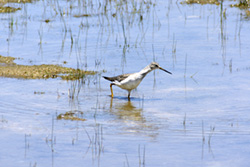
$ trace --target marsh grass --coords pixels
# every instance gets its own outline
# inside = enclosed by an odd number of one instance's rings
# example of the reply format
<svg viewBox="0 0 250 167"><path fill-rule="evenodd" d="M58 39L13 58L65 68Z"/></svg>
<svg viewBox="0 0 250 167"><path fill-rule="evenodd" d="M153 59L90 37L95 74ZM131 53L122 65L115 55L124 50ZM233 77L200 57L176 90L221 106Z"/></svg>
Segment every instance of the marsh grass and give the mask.
<svg viewBox="0 0 250 167"><path fill-rule="evenodd" d="M205 142L205 137L204 124L203 119L202 122L202 139L203 145Z"/></svg>
<svg viewBox="0 0 250 167"><path fill-rule="evenodd" d="M176 54L176 50L177 40L175 40L175 34L173 34L173 38L172 49L172 55L173 67L174 69L176 62L177 64Z"/></svg>
<svg viewBox="0 0 250 167"><path fill-rule="evenodd" d="M146 156L145 145L144 145L142 152L141 154L141 147L139 144L138 149L138 153L139 163L139 167L145 167L146 163L145 164L146 160Z"/></svg>
<svg viewBox="0 0 250 167"><path fill-rule="evenodd" d="M145 167L146 165L146 157L145 144L142 149L140 144L139 146L138 144L138 166L141 167ZM129 167L130 167L130 165L128 157L126 153L124 153L125 159L124 166Z"/></svg>
<svg viewBox="0 0 250 167"><path fill-rule="evenodd" d="M229 70L231 74L232 72L232 58L229 62Z"/></svg>
<svg viewBox="0 0 250 167"><path fill-rule="evenodd" d="M56 143L56 136L54 134L54 116L52 116L52 120L50 121L52 121L51 126L51 133L48 135L47 136L45 139L45 141L48 146L49 147L50 147L52 153L55 152L54 146Z"/></svg>
<svg viewBox="0 0 250 167"><path fill-rule="evenodd" d="M210 126L210 132L208 138L208 142L209 148L211 145L211 141L213 134L214 136L215 126Z"/></svg>
<svg viewBox="0 0 250 167"><path fill-rule="evenodd" d="M27 151L28 151L30 146L29 139L31 136L31 134L25 134L24 139L24 145L25 151L24 155L26 158Z"/></svg>
<svg viewBox="0 0 250 167"><path fill-rule="evenodd" d="M127 155L126 154L125 152L126 163L127 167L130 167Z"/></svg>
<svg viewBox="0 0 250 167"><path fill-rule="evenodd" d="M53 29L53 23L59 20L62 36L60 52L59 58L63 56L65 48L70 45L70 57L73 50L73 46L74 44L77 57L82 59L80 63L79 67L86 67L85 70L87 70L88 64L88 38L89 30L93 29L93 27L98 29L97 47L107 47L111 38L115 39L118 45L123 46L123 51L121 55L123 56L123 64L126 64L126 53L129 52L129 48L134 47L141 47L143 50L143 43L147 35L147 31L151 25L146 24L151 18L151 14L156 17L153 18L156 26L160 29L161 24L159 19L157 16L156 11L152 10L156 4L152 0L138 1L133 0L129 1L113 1L99 0L93 1L89 0L85 1L64 1L54 0L56 1L48 0L43 2L43 8L40 29L38 30L39 44L39 49L38 53L43 57L43 50L46 50L48 45L42 45L47 43L46 39L47 35L46 28L49 27ZM80 75L70 75L68 78L63 75L58 76L66 80L71 80L74 78L78 79L82 77L81 73L75 70L74 74L80 74ZM22 22L26 22L26 27L28 20L27 8L24 4L24 20L19 21L18 25L22 25ZM77 25L73 28L68 22L73 16L75 20L79 19L79 25ZM30 3L36 1L26 0L19 1L15 0L5 2L13 3ZM27 78L47 78L47 76L40 76L42 77L28 75L24 77L20 76L14 76L12 77ZM14 23L13 16L10 14L10 27L10 32L15 31L13 27ZM138 28L138 33L135 39L130 32L132 28ZM50 78L57 77L57 75L48 76ZM97 57L97 61L104 59ZM75 27L79 27L78 31ZM83 49L83 44L84 46L84 52Z"/></svg>
<svg viewBox="0 0 250 167"><path fill-rule="evenodd" d="M3 115L2 116L0 120L1 123L8 123L8 120L5 119Z"/></svg>
<svg viewBox="0 0 250 167"><path fill-rule="evenodd" d="M98 164L98 166L100 166L100 162L101 154L104 153L104 144L103 129L102 125L98 124L95 125L94 130L92 136L91 133L87 131L85 127L83 127L87 136L89 140L89 144L87 149L84 155L82 156L85 157L88 153L91 149L92 159L93 164L96 160Z"/></svg>
<svg viewBox="0 0 250 167"><path fill-rule="evenodd" d="M183 122L184 130L186 126L186 112L184 116Z"/></svg>

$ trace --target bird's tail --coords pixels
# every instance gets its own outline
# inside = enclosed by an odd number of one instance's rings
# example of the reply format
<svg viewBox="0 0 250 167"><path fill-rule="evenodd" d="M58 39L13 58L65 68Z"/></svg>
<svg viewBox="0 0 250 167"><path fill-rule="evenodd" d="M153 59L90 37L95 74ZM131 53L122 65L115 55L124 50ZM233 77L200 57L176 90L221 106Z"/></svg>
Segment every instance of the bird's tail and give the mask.
<svg viewBox="0 0 250 167"><path fill-rule="evenodd" d="M110 81L114 81L113 80L111 77L101 76L105 79Z"/></svg>

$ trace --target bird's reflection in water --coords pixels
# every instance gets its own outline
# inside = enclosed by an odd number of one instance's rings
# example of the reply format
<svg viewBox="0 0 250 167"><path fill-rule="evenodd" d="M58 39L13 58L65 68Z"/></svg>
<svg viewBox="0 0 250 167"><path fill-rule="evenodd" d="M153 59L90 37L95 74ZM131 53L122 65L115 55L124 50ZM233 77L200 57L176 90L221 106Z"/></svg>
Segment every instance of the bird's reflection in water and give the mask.
<svg viewBox="0 0 250 167"><path fill-rule="evenodd" d="M145 118L144 120L142 113L143 112L142 108L136 108L131 101L127 101L122 103L118 103L117 101L113 107L113 98L111 98L110 105L110 110L113 114L117 115L119 119L124 119L124 120L128 119L129 120L145 122Z"/></svg>
<svg viewBox="0 0 250 167"><path fill-rule="evenodd" d="M116 98L113 103L113 98L111 98L110 105L110 112L113 114L117 116L115 122L120 121L118 122L122 122L123 130L127 131L125 132L140 133L148 136L155 137L156 137L158 133L157 131L159 128L152 122L154 121L147 120L143 113L142 101L141 100L133 101L135 102L129 101L121 101L120 98L117 102ZM134 103L138 102L139 107L135 107Z"/></svg>

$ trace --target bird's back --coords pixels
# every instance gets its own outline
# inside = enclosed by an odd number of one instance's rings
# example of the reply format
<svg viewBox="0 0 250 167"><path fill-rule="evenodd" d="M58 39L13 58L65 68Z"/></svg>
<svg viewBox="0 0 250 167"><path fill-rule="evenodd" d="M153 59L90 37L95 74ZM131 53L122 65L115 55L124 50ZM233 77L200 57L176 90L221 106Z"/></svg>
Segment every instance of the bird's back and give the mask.
<svg viewBox="0 0 250 167"><path fill-rule="evenodd" d="M121 75L116 76L112 77L109 77L103 76L103 78L112 82L116 81L120 82L128 77L130 74L123 74Z"/></svg>

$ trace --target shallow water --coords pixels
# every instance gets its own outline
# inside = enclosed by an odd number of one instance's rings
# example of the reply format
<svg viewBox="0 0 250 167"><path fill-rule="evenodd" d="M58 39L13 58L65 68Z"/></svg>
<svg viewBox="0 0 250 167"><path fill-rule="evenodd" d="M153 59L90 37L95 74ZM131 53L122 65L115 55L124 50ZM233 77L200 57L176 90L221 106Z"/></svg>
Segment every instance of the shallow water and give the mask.
<svg viewBox="0 0 250 167"><path fill-rule="evenodd" d="M80 84L76 81L64 81L59 79L35 80L27 80L8 78L0 78L1 88L0 101L0 141L1 145L0 158L1 166L58 166L245 166L249 166L250 144L250 118L249 109L250 90L249 31L250 25L249 20L244 17L244 10L229 7L232 2L226 1L223 5L223 11L226 7L226 18L221 13L221 6L213 5L183 5L175 1L148 1L144 3L137 1L118 2L108 1L96 1L92 4L88 1L39 1L31 3L8 5L23 8L15 13L0 14L1 22L0 54L4 56L11 56L20 58L15 63L30 65L37 64L59 64L64 66L98 71L98 75L86 77ZM110 98L109 82L103 79L101 75L110 76L139 71L152 61L156 61L164 68L171 71L173 76L158 70L148 74L136 90L131 93L131 101L126 100L127 92L114 86L114 98ZM57 116L72 111L77 116L87 121L56 120ZM73 98L69 98L69 92L80 90L79 94L75 93ZM73 17L73 15L89 14L89 16ZM105 14L105 4L107 10ZM47 24L46 19L50 20Z"/></svg>

